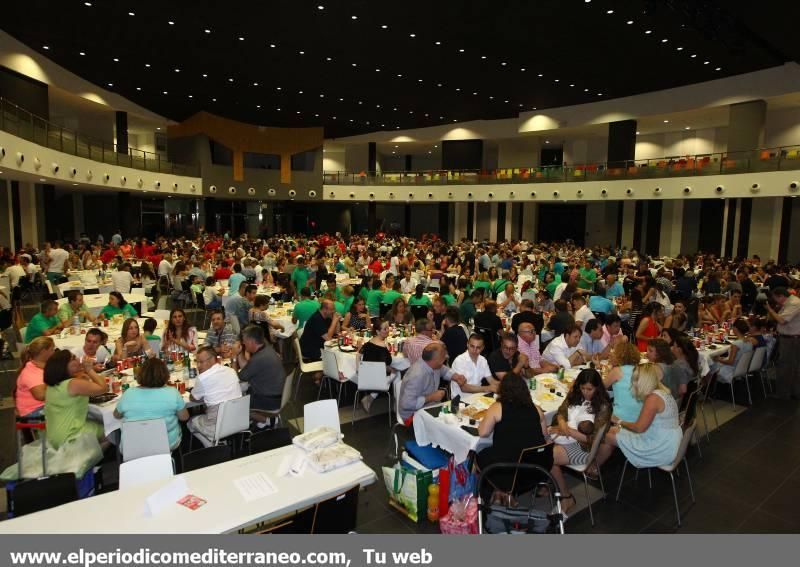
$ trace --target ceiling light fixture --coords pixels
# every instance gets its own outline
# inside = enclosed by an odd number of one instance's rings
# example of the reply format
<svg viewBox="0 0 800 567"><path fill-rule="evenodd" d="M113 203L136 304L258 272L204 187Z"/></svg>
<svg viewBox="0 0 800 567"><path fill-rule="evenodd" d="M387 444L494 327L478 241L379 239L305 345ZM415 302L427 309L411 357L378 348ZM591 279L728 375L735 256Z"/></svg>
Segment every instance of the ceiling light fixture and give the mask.
<svg viewBox="0 0 800 567"><path fill-rule="evenodd" d="M634 22L633 20L629 20L626 22L628 25L632 25Z"/></svg>
<svg viewBox="0 0 800 567"><path fill-rule="evenodd" d="M669 39L665 38L661 40L662 43L666 43L669 41L667 40Z"/></svg>
<svg viewBox="0 0 800 567"><path fill-rule="evenodd" d="M609 15L614 13L614 10L612 9L609 10L608 9L606 13L609 14Z"/></svg>
<svg viewBox="0 0 800 567"><path fill-rule="evenodd" d="M141 91L142 90L141 87L136 87L137 92L138 91Z"/></svg>
<svg viewBox="0 0 800 567"><path fill-rule="evenodd" d="M685 48L681 47L677 47L676 49L677 51L681 51Z"/></svg>
<svg viewBox="0 0 800 567"><path fill-rule="evenodd" d="M683 129L688 130L692 129L691 128L690 126L687 126Z"/></svg>
<svg viewBox="0 0 800 567"><path fill-rule="evenodd" d="M380 26L382 27L380 28L384 29L388 29L388 25L384 25L386 24Z"/></svg>
<svg viewBox="0 0 800 567"><path fill-rule="evenodd" d="M640 133L640 131L636 131L636 135L639 135Z"/></svg>
<svg viewBox="0 0 800 567"><path fill-rule="evenodd" d="M324 6L323 5L319 5L317 6L318 10L324 10Z"/></svg>
<svg viewBox="0 0 800 567"><path fill-rule="evenodd" d="M694 58L698 57L697 56L696 54L693 54L689 57Z"/></svg>
<svg viewBox="0 0 800 567"><path fill-rule="evenodd" d="M44 46L43 47L44 50L49 50L49 46L46 45Z"/></svg>
<svg viewBox="0 0 800 567"><path fill-rule="evenodd" d="M131 11L132 12L128 12L128 15L133 17L134 15L135 17L135 13Z"/></svg>
<svg viewBox="0 0 800 567"><path fill-rule="evenodd" d="M145 66L146 68L150 68L152 66L148 63L146 63Z"/></svg>
<svg viewBox="0 0 800 567"><path fill-rule="evenodd" d="M665 119L664 121L663 119L663 123L669 123L669 120Z"/></svg>
<svg viewBox="0 0 800 567"><path fill-rule="evenodd" d="M355 15L354 15L352 16L351 17L352 20L356 20L359 18Z"/></svg>
<svg viewBox="0 0 800 567"><path fill-rule="evenodd" d="M414 38L416 37L416 34L415 33L411 33L410 35L409 33L409 37Z"/></svg>
<svg viewBox="0 0 800 567"><path fill-rule="evenodd" d="M703 61L705 62L702 64L707 65L711 62L709 61Z"/></svg>
<svg viewBox="0 0 800 567"><path fill-rule="evenodd" d="M119 58L115 58L117 57L113 58L114 63L115 62L119 62Z"/></svg>
<svg viewBox="0 0 800 567"><path fill-rule="evenodd" d="M269 44L269 47L272 48L276 48L276 44Z"/></svg>
<svg viewBox="0 0 800 567"><path fill-rule="evenodd" d="M86 54L86 53L82 51L80 52L79 53L80 56L85 56Z"/></svg>
<svg viewBox="0 0 800 567"><path fill-rule="evenodd" d="M108 87L113 87L113 83L108 83Z"/></svg>
<svg viewBox="0 0 800 567"><path fill-rule="evenodd" d="M168 21L169 26L170 25L174 25L176 23L173 21Z"/></svg>
<svg viewBox="0 0 800 567"><path fill-rule="evenodd" d="M84 5L88 7L91 7L92 5L92 3L87 1L88 2L84 2Z"/></svg>
<svg viewBox="0 0 800 567"><path fill-rule="evenodd" d="M301 55L303 55L306 53L303 51L299 51L300 56Z"/></svg>
<svg viewBox="0 0 800 567"><path fill-rule="evenodd" d="M206 34L210 34L211 33L211 29L206 28L204 31Z"/></svg>
<svg viewBox="0 0 800 567"><path fill-rule="evenodd" d="M646 29L645 34L651 34L652 32L652 30L647 30Z"/></svg>

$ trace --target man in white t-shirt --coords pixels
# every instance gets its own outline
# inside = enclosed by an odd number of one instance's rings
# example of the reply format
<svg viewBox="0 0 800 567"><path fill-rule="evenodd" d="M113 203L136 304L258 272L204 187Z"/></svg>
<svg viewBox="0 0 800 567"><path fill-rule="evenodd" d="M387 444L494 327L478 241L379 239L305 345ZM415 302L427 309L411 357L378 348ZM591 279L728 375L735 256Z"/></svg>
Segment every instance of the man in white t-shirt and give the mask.
<svg viewBox="0 0 800 567"><path fill-rule="evenodd" d="M53 283L59 283L64 277L67 271L65 265L69 257L69 253L61 247L60 243L56 241L55 247L50 250L48 256L47 278Z"/></svg>
<svg viewBox="0 0 800 567"><path fill-rule="evenodd" d="M503 291L498 294L497 299L498 311L512 312L515 313L519 311L522 299L519 293L515 292L514 285L511 283L507 283Z"/></svg>
<svg viewBox="0 0 800 567"><path fill-rule="evenodd" d="M191 419L187 425L188 429L193 432L198 432L209 439L213 439L216 427L216 422L220 404L226 401L239 398L242 394L238 376L234 370L218 363L217 354L213 347L205 346L196 351L196 360L198 375L190 397L194 401L202 401L206 406L206 412Z"/></svg>
<svg viewBox="0 0 800 567"><path fill-rule="evenodd" d="M15 288L19 284L19 280L26 277L26 273L24 268L18 264L12 264L6 269L4 273L9 279L9 284L11 289Z"/></svg>
<svg viewBox="0 0 800 567"><path fill-rule="evenodd" d="M481 335L473 333L468 340L467 350L455 358L451 365L453 372L463 375L466 380L462 386L454 381L450 382L451 398L464 393L489 392L495 392L497 388L497 382L493 377L486 358L481 355L484 345L484 339ZM488 386L481 386L483 380L489 382Z"/></svg>
<svg viewBox="0 0 800 567"><path fill-rule="evenodd" d="M158 269L158 276L171 276L173 270L173 266L171 262L172 256L170 253L165 253L163 258L159 264Z"/></svg>
<svg viewBox="0 0 800 567"><path fill-rule="evenodd" d="M587 304L585 296L578 294L574 294L571 299L573 308L575 323L583 330L586 323L588 321L595 318L594 314L592 313Z"/></svg>
<svg viewBox="0 0 800 567"><path fill-rule="evenodd" d="M130 272L131 264L126 262L119 267L117 271L112 272L111 277L113 285L115 291L122 293L130 293L133 282L133 278Z"/></svg>
<svg viewBox="0 0 800 567"><path fill-rule="evenodd" d="M564 368L569 369L576 365L579 365L585 362L584 358L578 347L582 334L581 329L576 325L569 328L561 335L550 341L542 354L542 359Z"/></svg>
<svg viewBox="0 0 800 567"><path fill-rule="evenodd" d="M108 348L102 344L104 333L95 327L87 331L84 344L70 349L71 353L77 358L79 362L83 362L85 358L92 358L96 360L95 370L100 371L104 368L106 361L110 359L111 354Z"/></svg>

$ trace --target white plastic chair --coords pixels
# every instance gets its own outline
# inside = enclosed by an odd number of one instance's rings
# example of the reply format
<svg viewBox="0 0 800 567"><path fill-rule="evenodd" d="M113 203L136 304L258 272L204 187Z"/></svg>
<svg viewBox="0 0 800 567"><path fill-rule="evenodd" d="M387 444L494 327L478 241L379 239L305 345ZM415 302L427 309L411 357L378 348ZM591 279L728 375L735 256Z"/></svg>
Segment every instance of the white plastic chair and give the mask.
<svg viewBox="0 0 800 567"><path fill-rule="evenodd" d="M324 349L321 354L323 376L318 389L318 401L320 398L323 384L327 383L329 392L332 398L332 393L331 382L337 383L338 387L337 404L341 404L341 398L343 386L347 379L341 379L339 374L338 362L334 351L328 349Z"/></svg>
<svg viewBox="0 0 800 567"><path fill-rule="evenodd" d="M671 463L655 467L660 470L667 472L670 476L677 518L677 523L680 528L681 524L681 519L674 474L681 462L684 463L692 500L695 503L695 497L689 469L685 456L689 444L691 440L695 435L696 421L695 421L683 431L682 439L675 457ZM626 459L620 479L616 496L616 500L618 503L626 469L629 463ZM652 479L649 486L652 490Z"/></svg>
<svg viewBox="0 0 800 567"><path fill-rule="evenodd" d="M142 287L135 287L130 289L132 290L130 291L131 295L135 295L139 296L146 297L146 290Z"/></svg>
<svg viewBox="0 0 800 567"><path fill-rule="evenodd" d="M736 365L732 376L729 378L719 374L716 381L723 383L728 383L731 389L732 403L733 409L735 410L734 382L738 379L743 379L746 385L749 403L752 405L752 400L749 387L748 374L751 360L753 356L753 351L743 352Z"/></svg>
<svg viewBox="0 0 800 567"><path fill-rule="evenodd" d="M402 383L402 379L398 379L393 382L392 389L394 397L394 403L393 410L395 418L395 422L392 428L392 436L394 443L394 448L395 450L393 456L396 460L400 458L398 433L397 435L397 429L401 427L405 427L405 422L400 413L400 399Z"/></svg>
<svg viewBox="0 0 800 567"><path fill-rule="evenodd" d="M168 438L166 423L163 418L149 420L133 421L123 421L121 425L121 441L120 446L124 462L154 455L171 454Z"/></svg>
<svg viewBox="0 0 800 567"><path fill-rule="evenodd" d="M590 513L591 524L594 526L595 522L593 514L592 503L589 493L589 488L588 477L586 472L591 465L596 462L596 456L600 445L609 427L609 423L606 423L600 430L596 432L588 457L585 464L568 464L564 467L579 473L583 476L586 497ZM599 465L597 466L598 478L600 485L603 499L607 498Z"/></svg>
<svg viewBox="0 0 800 567"><path fill-rule="evenodd" d="M323 368L322 361L308 362L309 363L303 362L303 357L299 339L296 335L293 339L293 345L297 356L300 373L297 377L297 381L295 387L294 397L296 400L298 393L301 379L304 374L322 372Z"/></svg>
<svg viewBox="0 0 800 567"><path fill-rule="evenodd" d="M164 309L158 309L154 311L153 318L159 322L170 319L170 310Z"/></svg>
<svg viewBox="0 0 800 567"><path fill-rule="evenodd" d="M122 463L119 468L119 489L123 490L160 479L169 478L174 476L173 462L170 455L159 454L141 458Z"/></svg>
<svg viewBox="0 0 800 567"><path fill-rule="evenodd" d="M304 418L303 431L307 432L322 426L328 427L338 432L341 431L339 419L338 406L336 400L329 399L327 400L321 400L304 405Z"/></svg>
<svg viewBox="0 0 800 567"><path fill-rule="evenodd" d="M360 398L359 393L386 393L389 398L390 403L389 418L389 425L392 426L392 419L391 396L390 391L392 374L387 376L386 371L386 365L381 362L371 362L363 361L359 363L357 378L357 389L353 405L352 423L354 424L356 408Z"/></svg>
<svg viewBox="0 0 800 567"><path fill-rule="evenodd" d="M212 440L196 430L193 434L193 438L197 438L204 447L219 445L227 438L238 433L249 433L250 423L250 396L248 395L222 402L219 406L214 436ZM190 451L192 442L190 438Z"/></svg>

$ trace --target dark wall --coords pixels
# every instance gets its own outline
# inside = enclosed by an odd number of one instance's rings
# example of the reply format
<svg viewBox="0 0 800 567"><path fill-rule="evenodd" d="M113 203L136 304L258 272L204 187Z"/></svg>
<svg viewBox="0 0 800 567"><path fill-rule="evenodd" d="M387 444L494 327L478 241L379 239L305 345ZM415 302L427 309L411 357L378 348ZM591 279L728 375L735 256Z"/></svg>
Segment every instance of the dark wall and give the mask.
<svg viewBox="0 0 800 567"><path fill-rule="evenodd" d="M722 240L722 231L725 201L721 199L702 199L700 209L700 217L702 220L699 227L699 232L698 249L710 253L718 254L721 252Z"/></svg>
<svg viewBox="0 0 800 567"><path fill-rule="evenodd" d="M42 118L49 119L49 102L47 85L19 74L5 67L0 67L0 97L4 98L32 113Z"/></svg>
<svg viewBox="0 0 800 567"><path fill-rule="evenodd" d="M538 207L538 241L564 241L571 238L577 245L583 245L585 240L586 206L582 204L568 205L543 204Z"/></svg>
<svg viewBox="0 0 800 567"><path fill-rule="evenodd" d="M637 122L634 120L617 121L609 123L608 151L607 158L610 167L618 167L624 165L622 162L630 161L635 159L635 151Z"/></svg>
<svg viewBox="0 0 800 567"><path fill-rule="evenodd" d="M442 141L442 168L449 170L478 170L482 169L483 155L483 140L460 140L456 141Z"/></svg>

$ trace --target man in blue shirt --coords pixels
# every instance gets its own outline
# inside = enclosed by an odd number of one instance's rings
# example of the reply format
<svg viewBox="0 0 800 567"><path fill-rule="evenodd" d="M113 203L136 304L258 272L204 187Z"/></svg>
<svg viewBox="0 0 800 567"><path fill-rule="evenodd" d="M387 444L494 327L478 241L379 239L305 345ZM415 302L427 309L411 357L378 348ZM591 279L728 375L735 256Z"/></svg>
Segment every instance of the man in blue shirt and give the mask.
<svg viewBox="0 0 800 567"><path fill-rule="evenodd" d="M225 311L238 319L240 324L240 328L243 328L249 324L249 311L254 302L257 290L257 286L252 284L248 285L244 280L239 286L239 293L225 303Z"/></svg>
<svg viewBox="0 0 800 567"><path fill-rule="evenodd" d="M606 298L613 300L614 298L622 296L625 294L623 286L617 281L617 277L613 274L609 274L606 278Z"/></svg>
<svg viewBox="0 0 800 567"><path fill-rule="evenodd" d="M240 286L242 282L245 282L247 278L242 274L242 268L240 263L236 263L233 267L234 273L230 277L228 281L228 295L233 296L237 294Z"/></svg>
<svg viewBox="0 0 800 567"><path fill-rule="evenodd" d="M614 303L610 300L599 295L594 295L590 297L588 305L590 310L594 313L598 313L610 314L614 312L615 308Z"/></svg>

